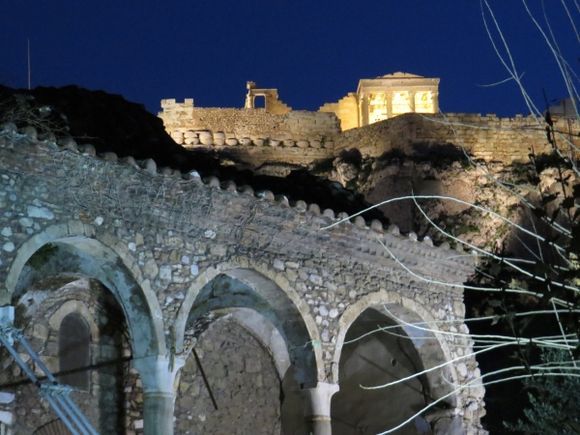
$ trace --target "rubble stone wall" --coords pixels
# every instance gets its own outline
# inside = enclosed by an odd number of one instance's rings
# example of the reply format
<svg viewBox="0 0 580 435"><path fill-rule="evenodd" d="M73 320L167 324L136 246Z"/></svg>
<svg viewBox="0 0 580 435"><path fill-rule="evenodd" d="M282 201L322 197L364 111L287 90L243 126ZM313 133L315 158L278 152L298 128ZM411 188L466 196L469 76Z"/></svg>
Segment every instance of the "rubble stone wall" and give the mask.
<svg viewBox="0 0 580 435"><path fill-rule="evenodd" d="M228 109L196 108L185 103L175 103L171 100L163 100L164 110L160 115L168 132L176 142L187 148L204 147L231 151L233 155L245 161L260 164L265 161L306 165L320 159L335 157L344 149L356 148L364 155L375 157L394 150L398 150L410 156L422 153L426 147L435 147L450 144L463 148L476 158L509 164L515 162L528 162L530 151L539 154L551 152L551 146L548 142L544 122L533 117L516 116L511 118L500 118L493 114L488 115L456 113L438 115L420 114L406 114L360 128L354 128L341 132L338 120L333 113L298 111L292 111L285 115L274 115L258 109ZM560 149L566 152L570 150L569 141L578 147L580 143L580 122L563 119L555 121L556 141Z"/></svg>
<svg viewBox="0 0 580 435"><path fill-rule="evenodd" d="M281 392L281 383L269 354L254 337L233 320L221 319L211 325L201 336L196 348L200 363L207 377L207 386L204 381L194 357L191 353L181 372L175 413L176 417L176 434L207 434L240 433L241 428L253 428L252 433L266 435L280 433L281 418L279 400ZM215 399L217 408L216 410L210 397L210 390ZM255 424L262 421L266 424Z"/></svg>
<svg viewBox="0 0 580 435"><path fill-rule="evenodd" d="M210 108L200 108L184 103L169 103L170 100L162 100L163 111L158 114L163 119L166 129L172 137L179 139L179 135L189 131L201 131L220 132L224 134L226 139L230 138L269 139L280 141L289 140L314 140L321 141L340 132L339 122L334 114L304 111L291 111L283 115L270 113L262 109Z"/></svg>
<svg viewBox="0 0 580 435"><path fill-rule="evenodd" d="M547 140L545 124L532 117L499 118L495 115L462 114L429 115L407 114L358 129L347 131L335 138L335 152L344 149L357 148L365 155L377 157L389 151L399 150L409 155L420 153L426 147L450 144L462 147L476 158L506 163L519 162L527 162L532 148L536 154L550 153L551 148ZM555 124L557 142L562 150L566 151L570 149L566 142L571 140L577 147L580 143L579 135L580 124L562 119ZM433 154L438 151L433 147Z"/></svg>
<svg viewBox="0 0 580 435"><path fill-rule="evenodd" d="M40 141L32 128L18 132L9 124L0 133L0 304L17 304L16 296L29 289L28 270L49 277L53 265L66 264L57 271L90 277L103 283L112 293L127 321L133 361L149 361L148 357L189 356L187 342L197 328L188 321L208 285L223 275L244 285L249 293L240 296L224 287L211 294L221 303L242 301L280 324L300 383L339 383L339 357L347 329L366 308L388 304L392 312L415 313L413 318L442 321L441 330L468 330L462 322L465 310L461 288L435 284L442 281L461 284L472 271L472 261L445 246L434 247L428 238L418 242L416 234L400 235L396 227L385 229L379 222L365 223L361 217L329 229L323 228L338 221L333 210L321 210L316 204L292 203L267 191L254 195L253 190L229 184L223 187L215 177L202 181L197 174L157 173L155 161L118 160L111 152L98 159L92 146L79 147L69 141L60 149L51 139ZM483 387L476 382L455 397L452 406L470 434L483 433L479 421L483 413ZM468 338L445 335L433 337L435 345L419 351L424 367L430 367L471 352L472 343ZM460 384L476 380L480 373L474 358L467 358L450 366L447 379ZM128 408L128 427L140 428L140 415ZM52 257L36 262L36 252L49 245ZM392 254L416 273L412 276L393 260ZM390 250L389 254L377 241L377 237ZM211 312L211 303L206 301L206 308Z"/></svg>

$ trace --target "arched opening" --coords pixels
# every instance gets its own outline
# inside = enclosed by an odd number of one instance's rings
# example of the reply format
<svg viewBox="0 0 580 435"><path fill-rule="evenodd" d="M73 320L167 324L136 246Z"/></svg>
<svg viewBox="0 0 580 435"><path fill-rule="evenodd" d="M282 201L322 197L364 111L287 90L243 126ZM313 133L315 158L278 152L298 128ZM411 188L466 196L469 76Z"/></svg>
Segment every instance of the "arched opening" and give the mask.
<svg viewBox="0 0 580 435"><path fill-rule="evenodd" d="M408 377L445 361L434 334L412 327L412 323L422 321L417 315L397 304L385 304L367 307L349 326L341 349L338 369L340 391L333 396L331 409L333 434L376 434L395 427L447 392L451 378L445 370L438 370L428 375L421 375L385 388L368 390L362 388L382 385ZM426 416L420 415L393 433L401 435L431 434L432 430ZM430 411L452 408L452 403L442 402ZM404 323L397 322L405 318Z"/></svg>
<svg viewBox="0 0 580 435"><path fill-rule="evenodd" d="M33 237L21 247L8 274L6 285L12 299L16 299L26 291L34 281L66 273L95 279L108 289L122 310L130 332L132 350L136 357L165 353L165 348L163 329L161 325L161 310L156 297L149 288L141 287L126 265L127 260L97 240L86 236L70 236L58 238L46 243L47 234L42 233ZM49 229L51 234L60 232L68 233L68 227L57 226Z"/></svg>
<svg viewBox="0 0 580 435"><path fill-rule="evenodd" d="M59 368L59 382L80 390L88 391L90 382L89 378L90 350L90 343L91 341L89 327L85 319L78 313L70 313L62 320L59 331L58 346Z"/></svg>
<svg viewBox="0 0 580 435"><path fill-rule="evenodd" d="M16 308L15 325L21 329L48 368L63 382L73 386L72 398L100 433L124 433L137 428L142 420L142 388L134 371L130 367L133 357L151 352L159 344L147 299L119 258L108 248L93 239L82 237L67 237L19 253L21 266L11 271L15 277L12 289L12 303ZM53 412L48 411L40 399L37 390L22 373L9 369L4 372L13 378L16 372L19 379L14 383L16 417L15 426L17 432L28 433L58 426ZM136 343L134 330L141 341Z"/></svg>
<svg viewBox="0 0 580 435"><path fill-rule="evenodd" d="M212 434L235 433L269 434L280 433L280 406L279 401L281 393L280 380L271 354L259 339L237 322L231 314L222 313L211 322L199 336L180 373L180 380L175 409L175 432L185 434Z"/></svg>
<svg viewBox="0 0 580 435"><path fill-rule="evenodd" d="M251 270L239 269L216 276L200 290L191 308L185 327L185 350L193 349L182 372L176 408L178 412L176 429L180 433L254 433L258 434L285 433L300 433L298 427L302 427L302 403L300 389L305 385L313 385L316 379L316 362L310 336L300 313L281 289L263 276ZM201 374L200 364L205 372L208 386L198 375L196 384L192 373ZM209 390L213 393L218 409L212 403ZM205 399L196 402L195 398L205 394ZM282 418L298 414L301 418ZM204 407L202 414L198 410L199 406Z"/></svg>
<svg viewBox="0 0 580 435"><path fill-rule="evenodd" d="M21 329L38 355L60 382L73 387L71 398L100 433L123 433L127 414L126 407L129 398L125 391L135 389L135 380L128 375L131 352L128 341L127 326L120 308L108 290L97 281L73 274L62 274L55 276L48 276L30 283L29 289L13 301L18 315L15 320L16 326ZM23 373L19 373L8 390L15 394L16 421L15 430L19 433L59 433L54 431L62 426L53 412L47 409L40 399L37 389ZM13 361L9 358L6 363L14 367ZM8 373L15 374L9 368Z"/></svg>

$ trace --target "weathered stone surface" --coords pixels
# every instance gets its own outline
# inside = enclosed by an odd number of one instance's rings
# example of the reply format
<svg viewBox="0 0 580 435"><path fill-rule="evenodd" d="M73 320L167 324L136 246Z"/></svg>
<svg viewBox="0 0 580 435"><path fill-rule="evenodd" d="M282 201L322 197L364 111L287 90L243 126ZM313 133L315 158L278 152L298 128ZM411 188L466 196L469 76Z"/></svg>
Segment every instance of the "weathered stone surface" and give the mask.
<svg viewBox="0 0 580 435"><path fill-rule="evenodd" d="M44 207L32 206L28 206L27 211L27 213L28 217L33 218L47 219L49 220L54 219L54 214L48 208Z"/></svg>
<svg viewBox="0 0 580 435"><path fill-rule="evenodd" d="M84 317L111 318L110 310L99 306L106 294L126 320L129 342L121 347L110 328L111 338L97 344L92 355L129 354L136 360L145 355L182 355L186 358L204 330L219 317L240 306L276 322L276 328L286 328L279 348L292 353L292 358L278 354L276 365L290 360L304 372L297 375L302 381L338 383L338 365L345 329L367 308L385 306L411 313L419 319L441 320L443 326L462 322L462 291L413 279L388 256L375 249L377 235L402 262L412 262L414 273L436 280L462 283L471 271L471 259L399 236L368 231L368 227L343 224L323 231L329 220L314 203L307 211L302 203L286 208L274 202L176 178L153 175L129 165L113 163L82 154L64 153L40 143L33 147L0 148L0 192L13 197L0 215L0 228L11 227L12 235L1 235L0 302L21 304L28 316L16 319L20 322L62 318L61 306ZM268 433L279 431L279 380L268 376L268 354L258 363L247 358L260 353L250 348L248 357L219 349L226 344L210 340L200 348L200 358L220 359L211 370L216 380L213 388L235 395L217 398L234 403L222 417L226 425L268 416ZM102 409L99 400L109 403L110 383L121 382L126 416L123 429L137 432L135 422L143 419L141 379L136 373L121 369L123 376L95 377L92 385L98 386L91 399L83 399L96 422ZM439 351L421 354L423 364L430 367L460 355L458 349L470 354L472 342L442 335ZM178 419L204 428L219 427L206 402L204 409L188 414L191 403L177 411ZM106 285L108 293L88 291L71 293L63 277L90 277ZM35 338L47 358L58 357L58 323L55 319L43 344L44 332L37 328ZM229 381L248 371L259 397L254 404L245 400L247 393L235 393ZM457 397L456 412L467 412L468 403L481 407L482 400L463 390ZM472 410L462 423L478 428L478 414ZM23 433L44 423L43 417L23 421L28 428ZM465 381L454 367L450 375L453 382ZM94 339L107 336L98 325L94 327ZM27 403L33 391L23 389L21 403ZM469 374L477 365L472 358L465 360ZM195 315L196 324L188 324L189 315ZM39 403L30 404L29 408L42 409ZM309 367L306 355L316 363ZM12 370L5 370L5 376L13 376ZM272 338L274 329L263 335Z"/></svg>
<svg viewBox="0 0 580 435"><path fill-rule="evenodd" d="M199 139L202 145L208 146L213 144L213 136L211 132L207 131L201 131L199 134Z"/></svg>
<svg viewBox="0 0 580 435"><path fill-rule="evenodd" d="M280 407L278 400L280 393L280 382L268 353L258 342L239 325L230 320L220 320L213 324L201 336L196 347L201 363L218 406L218 410L214 409L207 390L193 356L189 357L182 373L176 405L176 433L207 434L241 433L264 434L280 433Z"/></svg>
<svg viewBox="0 0 580 435"><path fill-rule="evenodd" d="M121 355L129 345L123 338L126 328L122 313L106 289L97 283L84 279L69 278L72 282L63 281L66 285L60 288L40 288L29 289L28 298L32 299L42 290L48 292L41 302L27 307L29 318L16 318L16 326L21 328L33 346L50 370L57 374L61 361L59 354L59 332L63 319L70 315L82 315L88 329L94 332L88 364L82 372L88 379L88 388L77 387L71 396L83 413L101 433L123 433L125 422L121 419L123 407L131 419L138 419L141 414L142 402L133 401L132 393L141 394L134 377L128 376L128 361L119 359ZM16 433L32 433L41 426L46 429L61 427L49 408L41 399L34 385L11 386L0 393L0 421L11 428ZM14 381L11 370L4 370L0 371L0 381L5 385ZM4 359L2 363L4 368L16 366L13 361ZM20 379L26 379L20 371L16 376ZM126 424L131 424L128 418Z"/></svg>
<svg viewBox="0 0 580 435"><path fill-rule="evenodd" d="M222 132L214 132L213 135L213 140L214 144L218 146L222 146L225 144L225 140L226 138L224 133Z"/></svg>

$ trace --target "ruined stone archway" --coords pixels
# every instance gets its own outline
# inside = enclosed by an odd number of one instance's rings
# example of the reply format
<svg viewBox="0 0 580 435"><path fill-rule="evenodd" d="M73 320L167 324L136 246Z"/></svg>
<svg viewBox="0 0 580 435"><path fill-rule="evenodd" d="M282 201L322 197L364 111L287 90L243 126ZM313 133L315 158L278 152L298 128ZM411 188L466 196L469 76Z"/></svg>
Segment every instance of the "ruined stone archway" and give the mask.
<svg viewBox="0 0 580 435"><path fill-rule="evenodd" d="M234 308L248 308L254 310L273 324L283 338L290 358L290 363L294 366L298 383L302 385L314 385L318 379L318 363L313 343L313 339L301 313L282 289L270 280L251 269L233 269L215 276L211 281L201 288L192 304L183 332L185 338L187 330L191 334L195 335L195 331L203 330L203 323L211 323L211 313Z"/></svg>
<svg viewBox="0 0 580 435"><path fill-rule="evenodd" d="M74 234L70 229L74 224L60 224L48 228L44 231L33 236L20 247L10 267L6 281L6 289L11 301L25 291L27 286L38 277L69 273L94 279L103 284L114 296L123 312L129 328L134 358L144 357L148 355L165 353L165 339L163 331L161 310L156 296L147 283L140 279L140 271L122 244L109 235L101 236L108 240L108 245L96 238L94 229L86 225L75 225L80 230Z"/></svg>
<svg viewBox="0 0 580 435"><path fill-rule="evenodd" d="M308 305L292 288L285 278L259 265L250 264L243 258L236 262L220 264L201 273L188 290L179 310L174 324L175 346L177 354L187 353L187 341L186 332L194 310L197 316L215 309L226 308L251 308L273 323L283 338L290 355L296 361L308 361L298 366L297 374L300 378L299 384L312 385L324 378L324 369L321 348L315 344L320 342L319 332ZM228 277L246 288L245 292L246 298L218 302L204 307L206 296L200 295L205 287L220 275Z"/></svg>
<svg viewBox="0 0 580 435"><path fill-rule="evenodd" d="M340 329L336 350L333 373L341 388L333 398L332 405L333 433L341 434L358 433L377 433L394 427L411 417L425 406L446 395L452 391L456 376L453 367L447 366L384 389L362 390L359 385L376 386L402 379L451 360L445 344L436 334L412 327L413 323L437 329L433 319L427 315L425 319L417 313L426 314L419 303L391 293L379 292L364 297L346 311L340 320ZM432 433L429 423L420 416L395 432L404 435ZM442 410L451 415L456 405L456 398L451 396L434 407L431 411Z"/></svg>
<svg viewBox="0 0 580 435"><path fill-rule="evenodd" d="M123 313L112 293L96 280L65 273L33 281L19 297L15 296L13 302L16 312L15 324L22 331L45 364L61 383L73 386L72 398L99 433L119 433L125 431L127 422L126 413L140 412L132 401L132 391L136 392L135 378L129 374L130 353L127 327ZM2 383L6 391L12 391L10 384L14 383L15 398L12 410L14 417L14 430L19 433L39 433L62 424L43 402L36 387L21 373L15 376L15 363L9 358L2 363L11 367L3 373ZM65 321L73 316L86 325L88 336L78 344L85 349L82 361L77 360L79 355L76 346L63 355L61 338L69 338L71 331L65 328ZM70 376L82 376L83 383L76 382Z"/></svg>
<svg viewBox="0 0 580 435"><path fill-rule="evenodd" d="M269 333L276 331L269 322L252 310L238 309L214 311L215 317L196 338L195 344L179 374L179 382L175 406L175 433L202 433L206 434L239 433L251 433L267 435L281 432L282 416L285 403L279 369L284 369L284 355L275 355L270 345L277 346L275 337L268 337ZM265 335L258 331L264 326ZM247 316L253 316L248 325ZM240 322L241 315L247 318ZM260 318L261 325L255 323Z"/></svg>
<svg viewBox="0 0 580 435"><path fill-rule="evenodd" d="M243 388L244 381L239 378L239 370L247 371L246 377L253 376L253 360L258 361L270 383L276 385L264 385L262 380L258 382L254 392L248 387L244 400L237 404L230 399L228 409L245 409L244 417L257 412L253 402L264 402L269 405L260 407L263 414L257 413L248 424L255 424L256 419L260 420L260 430L268 428L265 433L280 432L283 415L299 415L303 421L301 387L315 385L317 378L316 356L312 347L312 340L301 314L281 289L264 276L250 269L235 269L217 275L199 290L188 316L184 336L184 349L187 353L192 348L211 349L228 352L228 359L232 358L231 364L241 366L238 370L222 368L219 360L212 362L210 371L220 371L215 377L222 380L229 378L235 385L231 385L230 396L234 396L239 388ZM220 337L214 331L228 319L230 326ZM188 365L191 360L191 355L181 376L190 379ZM220 421L242 419L235 415L224 415ZM239 336L244 343L233 344L229 336ZM179 389L198 392L197 388L192 388L188 380L188 385ZM295 427L297 423L285 417L285 425ZM207 335L215 337L212 344L207 343ZM246 428L249 432L259 430L251 425ZM276 412L265 413L274 404ZM181 408L180 403L187 399L178 399L177 408ZM217 426L218 433L226 428ZM238 355L242 355L244 362L240 362ZM265 401L263 394L270 395ZM212 356L207 356L208 360L212 361ZM246 349L255 349L248 353ZM237 328L230 327L235 323ZM217 394L223 394L219 389Z"/></svg>

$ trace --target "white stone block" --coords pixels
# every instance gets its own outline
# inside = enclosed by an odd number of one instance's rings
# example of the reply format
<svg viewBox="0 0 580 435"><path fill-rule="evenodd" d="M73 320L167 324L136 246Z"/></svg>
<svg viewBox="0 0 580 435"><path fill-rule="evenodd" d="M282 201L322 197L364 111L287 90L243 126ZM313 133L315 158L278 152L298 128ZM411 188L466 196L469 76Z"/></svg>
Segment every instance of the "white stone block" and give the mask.
<svg viewBox="0 0 580 435"><path fill-rule="evenodd" d="M172 277L172 273L171 266L165 265L160 267L159 272L159 278L162 280L170 281Z"/></svg>
<svg viewBox="0 0 580 435"><path fill-rule="evenodd" d="M48 209L44 207L32 206L28 206L27 211L28 216L32 218L36 218L47 219L49 220L54 219L54 214Z"/></svg>
<svg viewBox="0 0 580 435"><path fill-rule="evenodd" d="M199 273L199 268L197 264L192 264L190 268L190 272L192 276L197 276Z"/></svg>
<svg viewBox="0 0 580 435"><path fill-rule="evenodd" d="M15 398L15 395L12 393L4 392L0 392L0 404L9 404L13 402Z"/></svg>
<svg viewBox="0 0 580 435"><path fill-rule="evenodd" d="M10 426L11 425L13 424L14 418L13 413L6 411L1 411L0 409L0 423L3 423Z"/></svg>
<svg viewBox="0 0 580 435"><path fill-rule="evenodd" d="M202 131L204 132L200 132L199 137L200 142L204 145L208 146L213 144L213 137L211 133L206 131Z"/></svg>

